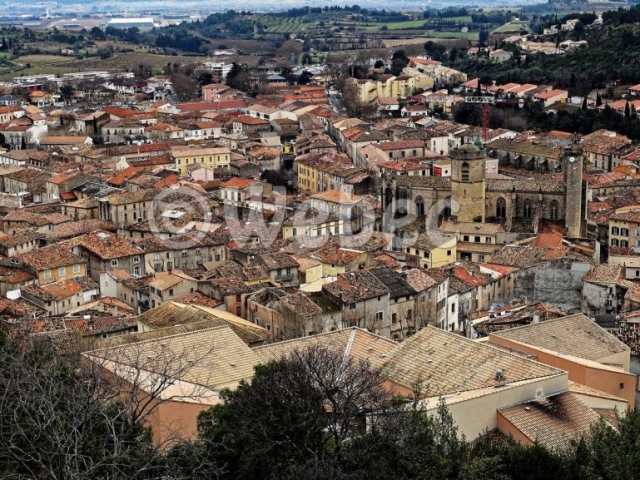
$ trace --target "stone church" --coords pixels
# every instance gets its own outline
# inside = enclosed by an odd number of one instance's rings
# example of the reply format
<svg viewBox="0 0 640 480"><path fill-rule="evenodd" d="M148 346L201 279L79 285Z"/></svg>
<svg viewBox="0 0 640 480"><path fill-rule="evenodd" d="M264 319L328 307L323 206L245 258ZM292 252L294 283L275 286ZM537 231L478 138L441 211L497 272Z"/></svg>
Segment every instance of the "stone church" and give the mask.
<svg viewBox="0 0 640 480"><path fill-rule="evenodd" d="M424 215L428 224L432 226L444 218L450 218L459 222L502 223L508 233L516 221L532 233L536 233L541 220L564 222L568 238L579 238L585 216L582 151L578 144L572 144L566 147L561 158L562 174L531 174L517 178L498 174L487 174L485 166L486 152L480 145L466 144L451 151L451 177L396 176L392 175L383 176L382 183L383 224L389 233L413 223L421 223Z"/></svg>

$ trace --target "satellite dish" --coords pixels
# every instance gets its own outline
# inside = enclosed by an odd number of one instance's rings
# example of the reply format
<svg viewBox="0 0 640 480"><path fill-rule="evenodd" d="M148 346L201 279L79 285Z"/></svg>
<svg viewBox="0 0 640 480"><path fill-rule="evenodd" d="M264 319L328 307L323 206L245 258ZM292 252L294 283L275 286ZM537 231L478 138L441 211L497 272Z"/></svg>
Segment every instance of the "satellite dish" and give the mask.
<svg viewBox="0 0 640 480"><path fill-rule="evenodd" d="M575 157L574 158L573 156L569 158L569 162L571 163L575 163L576 160Z"/></svg>

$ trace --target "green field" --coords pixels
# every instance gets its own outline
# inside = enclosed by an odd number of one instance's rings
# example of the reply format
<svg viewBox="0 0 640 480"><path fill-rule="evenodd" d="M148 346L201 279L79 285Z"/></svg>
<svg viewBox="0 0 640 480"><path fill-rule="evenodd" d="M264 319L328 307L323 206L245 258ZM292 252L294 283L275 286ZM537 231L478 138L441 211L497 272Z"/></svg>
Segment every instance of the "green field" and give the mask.
<svg viewBox="0 0 640 480"><path fill-rule="evenodd" d="M452 21L460 23L468 24L472 23L472 19L471 15L466 15L468 16L448 17L441 19L443 20ZM425 21L429 22L427 23L432 23L437 26L438 20L436 19L430 19Z"/></svg>
<svg viewBox="0 0 640 480"><path fill-rule="evenodd" d="M373 24L369 27L367 27L367 30L379 30L382 26L386 26L390 30L397 30L408 29L421 28L425 24L425 20L421 19L422 20L416 20L400 22L382 23Z"/></svg>
<svg viewBox="0 0 640 480"><path fill-rule="evenodd" d="M522 30L529 31L529 26L528 22L524 21L513 21L506 24L493 31L493 33L518 33Z"/></svg>
<svg viewBox="0 0 640 480"><path fill-rule="evenodd" d="M276 18L272 16L264 16L259 18L259 22L265 25L267 33L296 33L305 29L308 24L304 24L301 17L289 18Z"/></svg>
<svg viewBox="0 0 640 480"><path fill-rule="evenodd" d="M456 39L464 39L477 40L479 36L479 32L472 31L468 32L447 32L435 31L427 30L424 35L431 38Z"/></svg>
<svg viewBox="0 0 640 480"><path fill-rule="evenodd" d="M31 55L18 58L17 62L24 64L30 63L31 67L17 70L0 69L0 81L6 81L18 76L42 74L60 74L93 70L122 71L137 71L140 65L150 66L153 71L159 71L168 63L186 64L201 61L202 57L163 55L158 55L141 52L128 52L126 53L117 53L109 59L101 59L97 57L91 57L80 60L69 57L65 57L42 55Z"/></svg>

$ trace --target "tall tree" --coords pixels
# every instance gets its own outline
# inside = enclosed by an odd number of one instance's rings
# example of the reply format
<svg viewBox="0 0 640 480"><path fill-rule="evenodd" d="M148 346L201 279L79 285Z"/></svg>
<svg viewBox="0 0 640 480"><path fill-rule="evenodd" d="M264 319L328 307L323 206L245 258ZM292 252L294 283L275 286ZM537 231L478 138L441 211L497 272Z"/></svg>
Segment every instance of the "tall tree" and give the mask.
<svg viewBox="0 0 640 480"><path fill-rule="evenodd" d="M405 67L409 64L409 60L404 50L398 50L393 53L392 58L392 62L390 70L392 75L396 76L400 75Z"/></svg>
<svg viewBox="0 0 640 480"><path fill-rule="evenodd" d="M137 422L133 422L120 402L104 403L98 383L84 379L78 374L79 366L74 358L59 355L47 344L31 346L0 333L0 408L0 475L4 478L45 478L49 479L92 478L134 479L159 477L166 474L159 454L152 445L150 431Z"/></svg>
<svg viewBox="0 0 640 480"><path fill-rule="evenodd" d="M318 462L335 455L339 455L347 440L365 432L365 423L367 412L384 408L390 401L389 394L382 388L383 378L379 371L371 369L367 363L344 358L342 354L320 347L313 347L293 352L285 359L257 367L252 383L241 383L237 390L223 392L224 405L219 405L200 415L198 424L204 451L212 452L212 459L209 464L223 466L229 471L229 478L272 478L295 464L301 465L310 460Z"/></svg>

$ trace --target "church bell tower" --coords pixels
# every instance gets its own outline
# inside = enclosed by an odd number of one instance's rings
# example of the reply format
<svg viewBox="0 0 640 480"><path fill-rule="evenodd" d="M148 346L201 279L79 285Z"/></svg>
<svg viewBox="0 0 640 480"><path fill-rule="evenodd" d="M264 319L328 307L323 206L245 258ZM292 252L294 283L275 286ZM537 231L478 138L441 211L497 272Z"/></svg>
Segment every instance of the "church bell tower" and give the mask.
<svg viewBox="0 0 640 480"><path fill-rule="evenodd" d="M452 217L459 222L485 222L485 160L486 154L485 149L472 144L466 144L450 151L451 165L451 171Z"/></svg>
<svg viewBox="0 0 640 480"><path fill-rule="evenodd" d="M583 184L582 180L583 170L583 153L582 149L578 143L574 143L565 147L562 159L562 165L566 190L565 209L565 226L567 229L567 236L573 239L580 238L583 219Z"/></svg>

